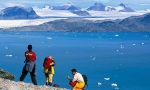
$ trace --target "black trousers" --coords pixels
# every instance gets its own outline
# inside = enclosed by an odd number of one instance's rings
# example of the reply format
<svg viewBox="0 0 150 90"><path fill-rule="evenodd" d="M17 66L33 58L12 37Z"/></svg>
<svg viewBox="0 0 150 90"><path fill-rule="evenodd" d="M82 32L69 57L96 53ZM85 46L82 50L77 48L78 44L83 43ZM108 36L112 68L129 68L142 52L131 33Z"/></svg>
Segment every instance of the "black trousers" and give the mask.
<svg viewBox="0 0 150 90"><path fill-rule="evenodd" d="M32 71L33 72L30 72L31 79L33 84L36 85L37 85L37 82L35 72L36 65L34 65L34 67ZM25 78L28 73L29 72L25 70L25 66L26 67L25 65L22 71L22 74L20 78L20 81L24 81Z"/></svg>

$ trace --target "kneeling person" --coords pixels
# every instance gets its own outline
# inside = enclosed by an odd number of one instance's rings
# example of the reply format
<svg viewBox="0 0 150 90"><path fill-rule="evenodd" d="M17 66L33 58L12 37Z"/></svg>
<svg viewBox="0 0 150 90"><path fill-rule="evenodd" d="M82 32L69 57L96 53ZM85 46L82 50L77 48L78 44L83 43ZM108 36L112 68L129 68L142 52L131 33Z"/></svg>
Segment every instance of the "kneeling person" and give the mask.
<svg viewBox="0 0 150 90"><path fill-rule="evenodd" d="M69 76L68 78L70 81L70 83L69 84L74 88L71 90L84 90L85 84L84 79L82 75L83 74L78 73L76 69L72 69L71 71L74 76L74 78L72 80Z"/></svg>

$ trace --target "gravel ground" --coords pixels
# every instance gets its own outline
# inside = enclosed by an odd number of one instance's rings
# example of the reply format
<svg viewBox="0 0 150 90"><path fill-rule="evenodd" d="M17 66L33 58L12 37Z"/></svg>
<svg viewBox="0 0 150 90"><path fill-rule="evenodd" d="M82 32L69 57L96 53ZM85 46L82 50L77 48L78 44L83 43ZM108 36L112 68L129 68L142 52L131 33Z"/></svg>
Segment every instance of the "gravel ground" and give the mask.
<svg viewBox="0 0 150 90"><path fill-rule="evenodd" d="M12 81L0 78L0 90L68 90L66 89L60 88L50 87L43 85L45 86L36 86L32 84L29 83L19 82Z"/></svg>

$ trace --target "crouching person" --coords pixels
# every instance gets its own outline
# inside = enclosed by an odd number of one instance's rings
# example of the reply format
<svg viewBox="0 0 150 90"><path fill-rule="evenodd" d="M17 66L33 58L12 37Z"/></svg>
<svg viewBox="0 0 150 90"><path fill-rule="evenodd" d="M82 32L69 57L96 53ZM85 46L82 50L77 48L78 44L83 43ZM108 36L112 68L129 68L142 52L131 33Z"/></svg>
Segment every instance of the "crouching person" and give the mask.
<svg viewBox="0 0 150 90"><path fill-rule="evenodd" d="M46 80L46 85L48 85L52 86L53 81L53 77L55 73L54 69L55 63L54 59L50 56L49 56L47 57L46 57L43 64L44 72Z"/></svg>
<svg viewBox="0 0 150 90"><path fill-rule="evenodd" d="M69 84L74 88L71 90L84 90L85 84L84 79L82 75L83 74L78 73L76 69L72 69L71 71L74 76L74 78L72 80L68 75L67 79L68 77L68 80L70 80Z"/></svg>

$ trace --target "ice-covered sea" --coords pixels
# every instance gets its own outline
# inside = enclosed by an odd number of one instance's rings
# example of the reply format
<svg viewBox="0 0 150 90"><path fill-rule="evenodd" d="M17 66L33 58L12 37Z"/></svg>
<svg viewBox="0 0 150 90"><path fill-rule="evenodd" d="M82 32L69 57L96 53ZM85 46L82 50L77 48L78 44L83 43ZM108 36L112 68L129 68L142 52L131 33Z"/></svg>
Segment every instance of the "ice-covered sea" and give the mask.
<svg viewBox="0 0 150 90"><path fill-rule="evenodd" d="M89 80L88 82L88 86L86 90L150 90L149 81L150 83L150 47L150 33L89 33L67 32L0 32L0 52L1 50L0 57L0 67L14 74L16 78L16 81L18 81L22 68L24 64L24 52L28 44L33 44L33 49L37 54L37 76L38 84L44 85L44 75L42 69L42 65L44 57L48 55L52 55L55 59L56 63L56 73L54 77L54 83L58 84L62 87L69 88L68 82L66 78L67 75L70 75L70 69L77 68L79 72L87 75ZM24 82L31 82L29 75Z"/></svg>

